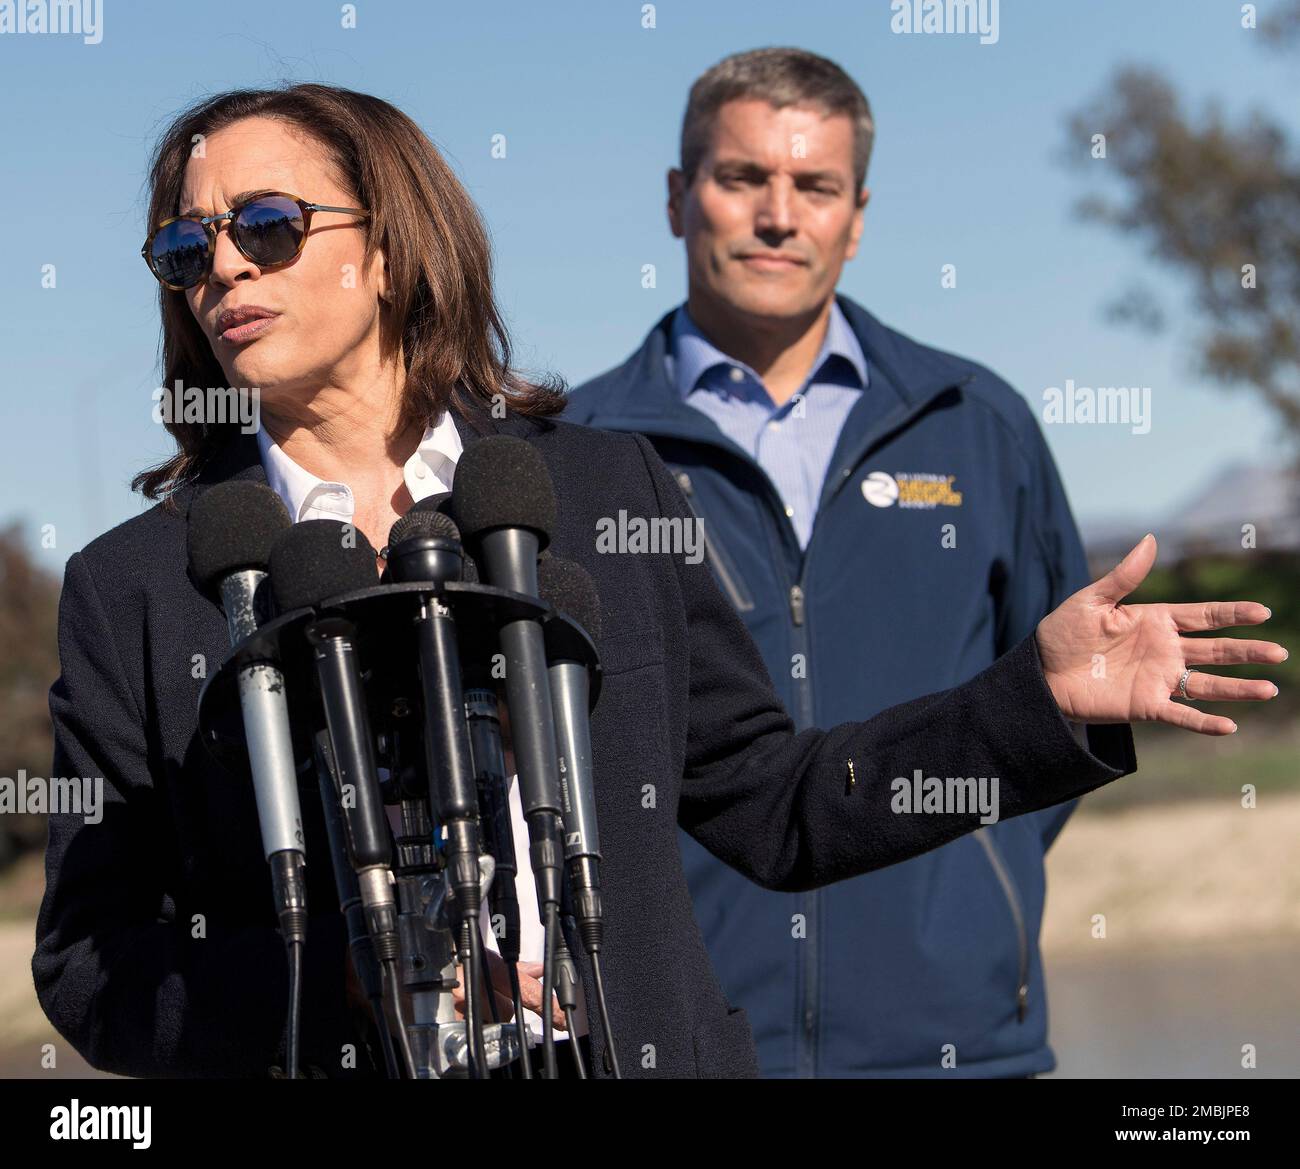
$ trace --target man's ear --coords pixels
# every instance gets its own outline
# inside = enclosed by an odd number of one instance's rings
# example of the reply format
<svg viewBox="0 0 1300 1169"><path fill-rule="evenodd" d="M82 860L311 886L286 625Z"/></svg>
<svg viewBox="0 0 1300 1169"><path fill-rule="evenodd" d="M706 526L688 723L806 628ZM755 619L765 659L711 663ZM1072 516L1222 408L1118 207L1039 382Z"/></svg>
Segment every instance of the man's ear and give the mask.
<svg viewBox="0 0 1300 1169"><path fill-rule="evenodd" d="M682 207L687 186L684 173L678 168L671 168L667 174L668 198L667 209L670 228L675 238L683 238L684 234Z"/></svg>
<svg viewBox="0 0 1300 1169"><path fill-rule="evenodd" d="M845 253L845 259L849 260L856 256L860 240L864 227L864 212L870 197L870 190L865 185L858 195L856 201L856 208L853 215L850 231L850 240Z"/></svg>

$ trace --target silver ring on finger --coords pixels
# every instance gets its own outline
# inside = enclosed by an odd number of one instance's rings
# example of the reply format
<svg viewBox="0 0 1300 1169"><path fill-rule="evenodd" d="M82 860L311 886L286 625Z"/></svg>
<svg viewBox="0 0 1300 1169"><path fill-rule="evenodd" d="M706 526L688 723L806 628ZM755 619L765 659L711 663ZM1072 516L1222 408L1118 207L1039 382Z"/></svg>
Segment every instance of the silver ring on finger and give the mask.
<svg viewBox="0 0 1300 1169"><path fill-rule="evenodd" d="M1195 672L1190 668L1185 668L1182 672L1179 683L1179 689L1181 696L1184 700L1192 701L1188 693L1187 687L1187 683L1192 672Z"/></svg>

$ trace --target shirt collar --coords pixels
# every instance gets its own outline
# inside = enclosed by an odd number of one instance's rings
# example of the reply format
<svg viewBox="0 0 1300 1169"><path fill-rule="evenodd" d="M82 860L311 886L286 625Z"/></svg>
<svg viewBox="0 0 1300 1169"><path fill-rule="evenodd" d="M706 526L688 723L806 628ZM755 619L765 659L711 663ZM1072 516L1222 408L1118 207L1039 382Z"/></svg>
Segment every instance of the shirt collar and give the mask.
<svg viewBox="0 0 1300 1169"><path fill-rule="evenodd" d="M674 315L671 327L669 350L672 358L671 375L682 400L698 387L705 375L718 368L742 370L757 385L762 385L762 380L751 367L725 354L703 335L683 303ZM805 386L816 381L827 361L833 356L843 358L856 374L858 385L863 388L867 386L869 378L865 357L857 337L838 303L833 301L825 337L818 355L811 368ZM727 382L720 378L715 381L711 378L706 388L714 388Z"/></svg>
<svg viewBox="0 0 1300 1169"><path fill-rule="evenodd" d="M334 518L350 522L355 512L355 502L351 488L345 483L324 480L303 468L286 454L262 427L257 432L259 451L269 486L280 496L294 522L312 518ZM435 426L427 427L418 447L403 466L403 478L413 502L451 489L456 465L463 450L462 440L449 411L444 411Z"/></svg>

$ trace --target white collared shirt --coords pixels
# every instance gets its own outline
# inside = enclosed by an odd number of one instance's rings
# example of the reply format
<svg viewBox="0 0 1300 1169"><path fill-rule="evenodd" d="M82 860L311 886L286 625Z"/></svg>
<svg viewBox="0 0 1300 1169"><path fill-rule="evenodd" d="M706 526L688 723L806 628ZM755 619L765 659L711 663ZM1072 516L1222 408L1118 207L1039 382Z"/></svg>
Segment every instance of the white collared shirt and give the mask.
<svg viewBox="0 0 1300 1169"><path fill-rule="evenodd" d="M351 522L355 514L355 498L348 484L322 480L293 461L262 427L256 433L269 486L281 497L294 523L317 518ZM443 412L436 425L427 427L419 446L403 466L403 480L414 502L452 488L455 468L464 446L449 411ZM536 886L529 859L529 839L516 774L508 775L511 824L517 864L516 891L520 913L520 962L541 962L544 957L544 931L537 910ZM489 908L485 899L481 920L483 935L490 950L499 953L498 941L490 925ZM583 987L579 983L575 1028L577 1035L588 1033ZM525 1008L525 1018L530 1035L540 1042L542 1023L539 1014ZM394 831L401 832L400 807L385 808ZM557 1031L557 1039L567 1038Z"/></svg>
<svg viewBox="0 0 1300 1169"><path fill-rule="evenodd" d="M355 499L348 484L322 480L293 461L263 427L258 429L257 438L269 486L283 499L293 522L322 518L351 522L355 514ZM449 411L444 411L436 425L426 429L419 445L403 466L404 481L414 503L434 494L451 491L455 467L463 451L462 441Z"/></svg>

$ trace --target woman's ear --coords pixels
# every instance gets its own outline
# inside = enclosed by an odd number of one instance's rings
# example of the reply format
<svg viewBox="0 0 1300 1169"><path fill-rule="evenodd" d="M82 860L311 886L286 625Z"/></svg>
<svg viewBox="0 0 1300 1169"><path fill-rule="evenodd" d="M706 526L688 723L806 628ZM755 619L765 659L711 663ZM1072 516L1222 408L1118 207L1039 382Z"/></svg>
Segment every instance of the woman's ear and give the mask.
<svg viewBox="0 0 1300 1169"><path fill-rule="evenodd" d="M378 265L378 271L376 275L376 282L379 299L386 303L392 303L394 295L390 279L390 275L386 257L381 252L376 254L375 261Z"/></svg>

